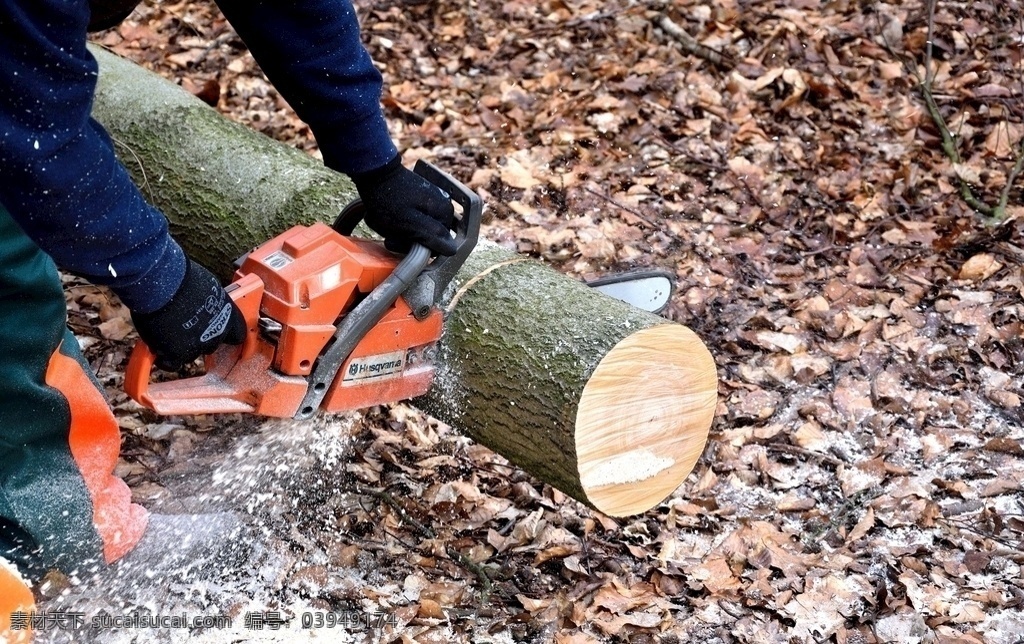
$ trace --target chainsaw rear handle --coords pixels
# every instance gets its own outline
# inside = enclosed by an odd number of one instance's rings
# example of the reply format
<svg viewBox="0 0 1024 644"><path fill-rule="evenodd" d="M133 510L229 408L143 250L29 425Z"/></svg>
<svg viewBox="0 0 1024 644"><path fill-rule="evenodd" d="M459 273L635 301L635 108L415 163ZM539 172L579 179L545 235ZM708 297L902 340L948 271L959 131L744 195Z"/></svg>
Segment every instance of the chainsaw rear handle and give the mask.
<svg viewBox="0 0 1024 644"><path fill-rule="evenodd" d="M482 215L482 201L478 195L449 174L426 161L418 160L412 171L437 187L462 208L462 212L454 218L454 228L457 250L453 255L436 257L421 273L414 286L406 292L405 297L417 318L422 319L428 315L432 307L438 304L445 290L474 248L478 240ZM342 235L350 236L365 216L365 207L360 199L356 199L343 209L331 226Z"/></svg>
<svg viewBox="0 0 1024 644"><path fill-rule="evenodd" d="M129 396L141 404L164 414L183 413L212 413L253 411L250 407L216 385L210 386L213 380L202 376L151 384L151 378L157 357L141 338L136 343L130 356L125 374L124 387ZM263 289L263 282L256 275L247 275L224 288L243 316L247 329L245 339L241 345L222 345L214 353L233 356L221 364L231 364L251 356L256 350L256 334L252 332L256 328ZM214 356L206 356L207 368Z"/></svg>

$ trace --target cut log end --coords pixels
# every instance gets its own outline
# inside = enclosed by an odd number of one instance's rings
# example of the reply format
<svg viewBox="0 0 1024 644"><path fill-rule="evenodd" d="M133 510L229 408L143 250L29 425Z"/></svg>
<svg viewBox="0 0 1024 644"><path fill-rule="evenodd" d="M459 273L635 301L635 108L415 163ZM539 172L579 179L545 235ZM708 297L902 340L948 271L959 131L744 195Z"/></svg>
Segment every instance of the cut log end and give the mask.
<svg viewBox="0 0 1024 644"><path fill-rule="evenodd" d="M712 356L697 336L685 326L663 324L642 330L623 339L604 356L585 385L577 410L575 426L575 439L580 483L588 499L595 508L611 516L626 516L643 512L655 506L675 490L689 474L704 449L717 404L717 374Z"/></svg>

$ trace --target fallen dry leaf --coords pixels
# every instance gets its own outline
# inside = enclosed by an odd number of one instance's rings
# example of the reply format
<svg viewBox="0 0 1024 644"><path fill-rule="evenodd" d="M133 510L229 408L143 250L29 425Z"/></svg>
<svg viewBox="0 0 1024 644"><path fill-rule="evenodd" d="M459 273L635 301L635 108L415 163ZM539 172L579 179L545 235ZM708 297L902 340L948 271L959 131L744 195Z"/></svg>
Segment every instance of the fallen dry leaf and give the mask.
<svg viewBox="0 0 1024 644"><path fill-rule="evenodd" d="M114 317L102 323L98 327L103 338L114 341L119 341L124 339L134 332L134 327L128 321L121 317Z"/></svg>
<svg viewBox="0 0 1024 644"><path fill-rule="evenodd" d="M987 253L980 253L971 257L961 266L958 277L962 280L973 281L978 281L987 279L1000 270L1003 266L994 255Z"/></svg>

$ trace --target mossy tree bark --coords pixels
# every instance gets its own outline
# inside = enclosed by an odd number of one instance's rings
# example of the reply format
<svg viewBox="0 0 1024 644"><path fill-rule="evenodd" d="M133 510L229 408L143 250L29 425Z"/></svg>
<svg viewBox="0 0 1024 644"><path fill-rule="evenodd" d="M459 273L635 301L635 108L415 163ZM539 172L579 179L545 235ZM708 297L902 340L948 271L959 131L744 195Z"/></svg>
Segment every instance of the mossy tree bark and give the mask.
<svg viewBox="0 0 1024 644"><path fill-rule="evenodd" d="M348 178L330 170L310 156L227 119L174 84L100 48L90 47L101 68L93 114L113 138L116 152L147 199L167 215L172 233L193 258L228 278L232 272L232 263L238 256L293 225L315 221L331 221L357 194Z"/></svg>
<svg viewBox="0 0 1024 644"><path fill-rule="evenodd" d="M643 512L660 502L685 479L702 451L717 403L717 382L713 357L690 330L606 297L538 263L482 241L446 293L446 323L439 353L438 376L429 394L413 403L508 458L511 462L575 498L614 517ZM330 219L355 195L349 182L310 157L227 120L174 85L105 51L93 50L102 67L94 114L114 137L120 155L147 197L167 214L174 233L193 258L226 274L234 258L296 223Z"/></svg>

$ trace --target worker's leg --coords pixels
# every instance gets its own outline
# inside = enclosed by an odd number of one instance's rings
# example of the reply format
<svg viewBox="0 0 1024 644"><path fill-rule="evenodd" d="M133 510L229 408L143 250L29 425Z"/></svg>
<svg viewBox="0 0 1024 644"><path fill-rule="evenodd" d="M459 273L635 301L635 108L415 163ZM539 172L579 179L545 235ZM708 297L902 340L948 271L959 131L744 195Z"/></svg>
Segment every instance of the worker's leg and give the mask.
<svg viewBox="0 0 1024 644"><path fill-rule="evenodd" d="M118 427L81 354L74 336L66 329L66 309L60 281L54 264L23 232L0 205L0 328L5 339L0 354L0 557L11 561L31 578L52 567L68 572L112 562L126 554L141 538L148 517L144 509L131 503L128 487L113 475L120 444Z"/></svg>

